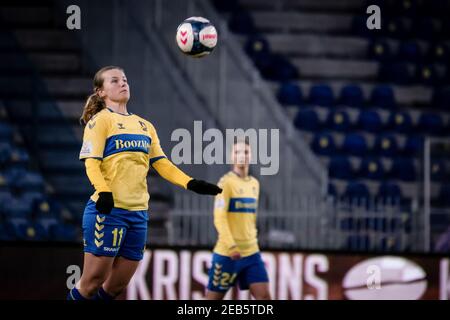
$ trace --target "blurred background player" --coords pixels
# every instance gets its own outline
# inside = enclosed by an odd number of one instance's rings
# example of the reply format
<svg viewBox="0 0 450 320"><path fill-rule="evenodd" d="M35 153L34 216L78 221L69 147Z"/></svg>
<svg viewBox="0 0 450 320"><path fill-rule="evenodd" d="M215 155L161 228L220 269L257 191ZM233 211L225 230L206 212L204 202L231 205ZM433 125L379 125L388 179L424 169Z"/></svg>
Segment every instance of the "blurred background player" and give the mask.
<svg viewBox="0 0 450 320"><path fill-rule="evenodd" d="M86 172L95 192L87 203L83 218L84 264L82 277L75 287L68 294L68 300L80 300L94 298L108 300L115 298L128 284L143 256L146 241L148 216L147 212L149 196L146 179L150 164L163 178L174 184L201 194L215 195L221 192L221 188L203 181L193 179L181 171L167 159L161 148L156 130L151 123L127 111L127 103L130 97L130 91L124 71L120 67L109 66L99 70L94 77L94 93L88 98L81 119L82 123L86 124L80 158L85 161Z"/></svg>
<svg viewBox="0 0 450 320"><path fill-rule="evenodd" d="M223 299L227 291L238 282L241 290L249 289L252 296L259 300L271 300L268 285L268 275L261 257L257 240L256 217L259 194L259 183L257 179L249 175L249 165L251 158L251 149L248 141L237 141L233 144L231 157L233 165L232 170L224 175L220 180L218 184L224 191L216 197L214 208L214 224L218 233L218 239L213 252L211 268L209 272L209 280L206 298L216 300Z"/></svg>

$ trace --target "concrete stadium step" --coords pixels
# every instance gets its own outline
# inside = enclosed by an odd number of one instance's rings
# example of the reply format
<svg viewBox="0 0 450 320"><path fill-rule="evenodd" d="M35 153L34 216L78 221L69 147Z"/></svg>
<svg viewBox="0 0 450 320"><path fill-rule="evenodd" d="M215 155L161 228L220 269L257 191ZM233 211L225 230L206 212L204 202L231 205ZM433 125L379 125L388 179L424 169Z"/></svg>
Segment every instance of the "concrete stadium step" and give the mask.
<svg viewBox="0 0 450 320"><path fill-rule="evenodd" d="M80 70L81 64L79 54L75 53L54 53L50 52L44 53L32 53L25 55L19 55L16 53L11 52L9 53L0 53L0 59L2 62L0 69L3 72L22 72L27 71L32 72L34 68L41 72L61 73L62 74L73 73Z"/></svg>
<svg viewBox="0 0 450 320"><path fill-rule="evenodd" d="M309 78L332 79L341 78L356 80L371 80L376 79L378 75L379 63L374 61L364 60L356 61L358 60L327 59L325 58L292 58L291 61L295 66L299 68L301 76Z"/></svg>
<svg viewBox="0 0 450 320"><path fill-rule="evenodd" d="M16 37L17 41L23 48L37 50L35 49L56 50L73 50L78 48L79 46L78 42L74 38L72 31L64 29L59 30L49 29L38 30L28 29L20 29L13 32L14 36Z"/></svg>
<svg viewBox="0 0 450 320"><path fill-rule="evenodd" d="M33 113L32 102L31 100L16 99L14 100L9 100L8 104L10 108L21 110L20 114L24 117L38 117L39 119L50 120L60 120L62 117L72 123L77 123L81 115L85 100L61 100L57 101L51 100L38 100L36 107L36 114Z"/></svg>
<svg viewBox="0 0 450 320"><path fill-rule="evenodd" d="M88 194L94 191L85 173L78 175L52 175L47 178L53 186L56 192L63 193L84 194Z"/></svg>
<svg viewBox="0 0 450 320"><path fill-rule="evenodd" d="M70 151L64 150L42 150L41 157L44 170L58 169L77 170L81 170L80 172L84 171L84 163L78 160L79 156L79 150L81 147L81 142L79 149L74 149Z"/></svg>
<svg viewBox="0 0 450 320"><path fill-rule="evenodd" d="M409 86L391 85L394 91L394 95L398 103L402 105L427 104L431 102L433 91L431 87L417 85L415 86ZM323 81L305 78L296 82L300 87L306 99L308 96L311 86L325 83L331 87L336 98L339 96L341 90L345 85L354 84L354 82L347 79L340 79ZM374 87L383 83L375 82L363 81L365 82L357 82L363 91L364 96L366 100L370 100L370 95ZM270 85L275 95L278 90L280 85L278 82L269 82Z"/></svg>
<svg viewBox="0 0 450 320"><path fill-rule="evenodd" d="M348 33L351 29L353 15L348 14L322 14L310 13L288 12L251 12L255 26L260 32L284 32L327 33L331 34Z"/></svg>
<svg viewBox="0 0 450 320"><path fill-rule="evenodd" d="M362 0L342 0L338 1L334 0L280 0L276 1L270 0L239 0L238 3L242 6L247 9L256 10L297 10L320 11L345 11L356 10L362 8L363 4Z"/></svg>
<svg viewBox="0 0 450 320"><path fill-rule="evenodd" d="M297 35L293 34L269 34L265 37L269 43L272 52L279 53L291 56L313 56L316 58L323 57L346 58L363 58L366 56L368 47L368 40L363 38L351 37L332 36L309 34L301 34Z"/></svg>
<svg viewBox="0 0 450 320"><path fill-rule="evenodd" d="M51 26L54 22L53 18L54 10L50 5L42 6L34 5L30 4L29 6L25 5L21 6L19 4L15 4L10 6L4 6L0 7L0 14L1 20L3 25L10 28L27 26L25 27L40 26Z"/></svg>

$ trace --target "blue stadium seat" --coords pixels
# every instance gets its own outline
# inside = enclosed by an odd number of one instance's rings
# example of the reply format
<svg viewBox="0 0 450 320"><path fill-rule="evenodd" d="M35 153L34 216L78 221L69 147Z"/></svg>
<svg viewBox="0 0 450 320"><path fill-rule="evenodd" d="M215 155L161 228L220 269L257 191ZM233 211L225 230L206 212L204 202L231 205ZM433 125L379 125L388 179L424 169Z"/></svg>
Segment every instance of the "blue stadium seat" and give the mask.
<svg viewBox="0 0 450 320"><path fill-rule="evenodd" d="M0 121L0 143L3 142L8 142L12 141L13 130L11 126L7 123Z"/></svg>
<svg viewBox="0 0 450 320"><path fill-rule="evenodd" d="M415 157L420 156L423 150L424 142L424 138L421 136L413 135L407 137L405 144L403 148L402 152L404 156L413 156Z"/></svg>
<svg viewBox="0 0 450 320"><path fill-rule="evenodd" d="M244 46L244 49L247 54L252 58L260 54L269 54L270 52L270 46L268 42L263 36L259 35L257 35L249 37Z"/></svg>
<svg viewBox="0 0 450 320"><path fill-rule="evenodd" d="M289 82L286 82L281 85L277 93L277 98L279 102L283 105L295 105L300 106L303 102L303 96L302 92L300 88L297 84Z"/></svg>
<svg viewBox="0 0 450 320"><path fill-rule="evenodd" d="M441 76L439 74L435 66L434 65L424 64L425 65L420 65L416 66L416 73L415 77L417 81L419 84L428 85L432 86L438 84L442 80L445 75Z"/></svg>
<svg viewBox="0 0 450 320"><path fill-rule="evenodd" d="M351 84L345 86L341 89L339 102L343 105L353 107L362 107L364 104L364 95L360 85Z"/></svg>
<svg viewBox="0 0 450 320"><path fill-rule="evenodd" d="M12 147L11 152L10 166L20 166L24 168L27 168L30 158L28 152L23 148Z"/></svg>
<svg viewBox="0 0 450 320"><path fill-rule="evenodd" d="M398 60L403 61L415 62L419 62L423 58L423 54L419 45L416 41L410 40L408 41L402 42L399 47L398 54Z"/></svg>
<svg viewBox="0 0 450 320"><path fill-rule="evenodd" d="M5 205L4 212L7 217L16 218L30 218L32 213L32 210L33 200L28 198L27 197L23 195L18 195L20 196L14 196L10 197L8 203Z"/></svg>
<svg viewBox="0 0 450 320"><path fill-rule="evenodd" d="M15 181L14 186L19 190L23 192L43 192L44 190L44 180L42 176L38 173L34 172L26 172L25 174L21 176Z"/></svg>
<svg viewBox="0 0 450 320"><path fill-rule="evenodd" d="M423 133L433 135L439 135L443 133L444 125L443 119L438 114L428 113L422 113L420 117L419 118L417 128Z"/></svg>
<svg viewBox="0 0 450 320"><path fill-rule="evenodd" d="M346 248L353 251L365 251L369 250L371 246L370 239L368 235L349 235L347 238Z"/></svg>
<svg viewBox="0 0 450 320"><path fill-rule="evenodd" d="M390 113L388 120L388 128L393 131L396 132L408 134L411 133L412 129L412 119L409 113L402 111L397 111L399 112L394 112Z"/></svg>
<svg viewBox="0 0 450 320"><path fill-rule="evenodd" d="M9 187L7 178L5 177L3 172L1 170L0 172L0 192L9 190Z"/></svg>
<svg viewBox="0 0 450 320"><path fill-rule="evenodd" d="M417 177L416 169L413 160L409 158L398 158L394 159L392 167L389 174L392 179L399 179L397 180L412 182L416 180L416 175Z"/></svg>
<svg viewBox="0 0 450 320"><path fill-rule="evenodd" d="M432 159L431 162L430 166L430 170L431 180L434 181L439 182L443 182L447 179L448 171L447 173L446 163L444 159Z"/></svg>
<svg viewBox="0 0 450 320"><path fill-rule="evenodd" d="M332 178L345 180L349 180L353 178L354 174L352 166L349 159L347 157L339 156L334 156L330 158L329 169L329 177Z"/></svg>
<svg viewBox="0 0 450 320"><path fill-rule="evenodd" d="M37 222L29 221L28 222L18 225L17 230L18 234L18 238L21 240L30 241L41 241L48 240L48 234L43 226Z"/></svg>
<svg viewBox="0 0 450 320"><path fill-rule="evenodd" d="M345 136L343 144L341 149L345 153L350 155L361 156L365 155L367 153L368 149L367 143L366 140L363 135L362 135L355 133L350 133Z"/></svg>
<svg viewBox="0 0 450 320"><path fill-rule="evenodd" d="M14 240L14 237L9 234L6 223L0 221L0 241L9 241Z"/></svg>
<svg viewBox="0 0 450 320"><path fill-rule="evenodd" d="M43 197L36 198L33 202L33 215L37 218L59 218L60 216L61 208L60 204L56 201L48 197L42 196Z"/></svg>
<svg viewBox="0 0 450 320"><path fill-rule="evenodd" d="M361 178L375 180L381 180L384 178L385 170L380 158L366 157L361 162L358 172L359 177Z"/></svg>
<svg viewBox="0 0 450 320"><path fill-rule="evenodd" d="M379 76L380 80L387 82L391 82L396 84L407 85L411 85L415 80L416 75L414 73L415 70L413 65L410 63L402 61L394 61L396 62L383 63L380 67L379 72Z"/></svg>
<svg viewBox="0 0 450 320"><path fill-rule="evenodd" d="M319 155L331 155L335 153L336 152L336 148L333 136L331 134L327 133L321 133L315 135L311 144L311 147L314 152Z"/></svg>
<svg viewBox="0 0 450 320"><path fill-rule="evenodd" d="M0 217L4 216L7 213L12 196L9 190L7 189L3 190L0 190Z"/></svg>
<svg viewBox="0 0 450 320"><path fill-rule="evenodd" d="M399 185L393 182L392 182L387 181L380 184L378 190L377 196L377 200L386 205L396 205L400 204L403 198L402 192Z"/></svg>
<svg viewBox="0 0 450 320"><path fill-rule="evenodd" d="M343 195L343 199L350 202L360 204L366 203L369 201L370 197L370 193L366 185L360 182L358 182L352 181L347 184L345 191Z"/></svg>
<svg viewBox="0 0 450 320"><path fill-rule="evenodd" d="M335 198L335 200L338 196L338 193L336 187L333 183L330 183L329 182L327 191L328 195L329 195Z"/></svg>
<svg viewBox="0 0 450 320"><path fill-rule="evenodd" d="M333 105L335 101L333 92L330 86L325 84L319 84L317 85L313 85L310 90L309 95L309 102L314 105L324 106L329 107Z"/></svg>
<svg viewBox="0 0 450 320"><path fill-rule="evenodd" d="M405 19L401 17L386 17L383 22L383 26L381 30L384 35L384 36L394 38L403 39L407 38L409 33L411 29L406 19Z"/></svg>
<svg viewBox="0 0 450 320"><path fill-rule="evenodd" d="M383 40L377 39L374 41L369 42L368 53L369 58L384 62L389 61L393 58L393 54L388 42L387 42Z"/></svg>
<svg viewBox="0 0 450 320"><path fill-rule="evenodd" d="M428 49L426 57L428 61L432 61L446 63L450 60L450 49L448 45L444 42L437 42L437 43L430 45Z"/></svg>
<svg viewBox="0 0 450 320"><path fill-rule="evenodd" d="M349 131L351 129L350 120L348 115L346 111L340 110L333 110L328 113L326 121L326 125L327 129L332 130L338 131L345 132Z"/></svg>
<svg viewBox="0 0 450 320"><path fill-rule="evenodd" d="M395 107L396 103L393 90L391 86L385 85L380 85L373 88L373 89L371 93L371 104L374 106L378 106L378 107L390 109Z"/></svg>
<svg viewBox="0 0 450 320"><path fill-rule="evenodd" d="M260 71L262 76L266 79L276 81L288 81L293 80L298 78L299 74L297 69L287 58L282 55L278 54L268 54L262 53L255 56L253 60L256 65Z"/></svg>
<svg viewBox="0 0 450 320"><path fill-rule="evenodd" d="M413 27L415 35L416 36L421 39L428 41L436 39L439 39L442 30L441 27L440 23L434 18L428 17L424 17L422 18L414 21Z"/></svg>
<svg viewBox="0 0 450 320"><path fill-rule="evenodd" d="M383 135L378 135L375 140L373 151L375 155L387 157L392 157L397 155L399 151L397 141L394 135L388 134L381 134Z"/></svg>
<svg viewBox="0 0 450 320"><path fill-rule="evenodd" d="M229 27L232 32L240 34L250 35L255 33L255 29L254 22L252 17L247 11L239 10L233 12L229 20Z"/></svg>
<svg viewBox="0 0 450 320"><path fill-rule="evenodd" d="M371 110L362 110L359 114L357 122L357 126L359 130L366 131L374 133L378 133L382 131L383 129L383 124L381 120L381 118L378 112Z"/></svg>
<svg viewBox="0 0 450 320"><path fill-rule="evenodd" d="M438 198L440 203L445 206L450 206L450 184L446 183L448 184L442 184L440 189Z"/></svg>
<svg viewBox="0 0 450 320"><path fill-rule="evenodd" d="M448 88L435 89L433 93L432 101L433 107L442 109L443 110L450 110L450 88L446 87Z"/></svg>
<svg viewBox="0 0 450 320"><path fill-rule="evenodd" d="M297 129L314 132L320 131L321 127L321 123L320 122L316 111L312 109L303 109L298 111L294 120L294 125Z"/></svg>
<svg viewBox="0 0 450 320"><path fill-rule="evenodd" d="M9 164L11 157L11 150L12 148L10 143L8 142L0 142L0 168L4 168L5 167Z"/></svg>
<svg viewBox="0 0 450 320"><path fill-rule="evenodd" d="M73 242L77 241L78 236L77 229L73 225L67 224L55 224L57 225L52 225L50 228L50 238L55 241L62 241Z"/></svg>
<svg viewBox="0 0 450 320"><path fill-rule="evenodd" d="M388 236L381 239L377 249L380 251L385 252L397 252L401 250L402 250L400 241L396 237Z"/></svg>

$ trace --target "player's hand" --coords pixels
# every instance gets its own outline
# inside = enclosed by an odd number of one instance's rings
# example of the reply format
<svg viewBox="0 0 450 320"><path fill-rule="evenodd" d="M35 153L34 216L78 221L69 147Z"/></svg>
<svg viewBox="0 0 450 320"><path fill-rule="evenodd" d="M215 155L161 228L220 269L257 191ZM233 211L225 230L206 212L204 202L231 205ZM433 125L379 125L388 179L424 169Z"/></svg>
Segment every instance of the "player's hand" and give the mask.
<svg viewBox="0 0 450 320"><path fill-rule="evenodd" d="M189 181L187 185L187 189L195 192L199 194L212 195L216 195L222 192L222 189L217 186L217 185L209 183L205 181L193 179Z"/></svg>
<svg viewBox="0 0 450 320"><path fill-rule="evenodd" d="M109 214L112 210L114 206L114 203L113 196L112 192L99 192L99 197L96 203L96 209L102 214Z"/></svg>

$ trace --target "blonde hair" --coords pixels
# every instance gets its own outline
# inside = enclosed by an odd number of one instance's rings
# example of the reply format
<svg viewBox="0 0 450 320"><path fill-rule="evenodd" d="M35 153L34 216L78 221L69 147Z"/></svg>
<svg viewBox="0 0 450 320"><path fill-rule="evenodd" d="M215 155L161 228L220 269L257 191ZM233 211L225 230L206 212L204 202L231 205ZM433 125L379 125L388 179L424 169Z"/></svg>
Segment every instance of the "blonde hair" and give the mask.
<svg viewBox="0 0 450 320"><path fill-rule="evenodd" d="M106 108L106 105L103 99L98 95L97 91L102 88L104 80L103 76L102 76L104 72L111 70L116 69L123 71L122 67L112 66L106 66L97 71L94 77L93 82L93 89L94 93L90 95L87 99L83 109L83 112L80 118L80 123L85 124L96 114Z"/></svg>

